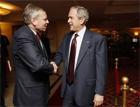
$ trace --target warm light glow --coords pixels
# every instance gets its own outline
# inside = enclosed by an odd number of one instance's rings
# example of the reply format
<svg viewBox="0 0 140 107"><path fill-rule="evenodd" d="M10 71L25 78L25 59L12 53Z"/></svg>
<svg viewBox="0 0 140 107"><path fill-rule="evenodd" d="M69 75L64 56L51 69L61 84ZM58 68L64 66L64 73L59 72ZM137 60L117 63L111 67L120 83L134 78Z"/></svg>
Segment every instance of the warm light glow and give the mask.
<svg viewBox="0 0 140 107"><path fill-rule="evenodd" d="M118 32L114 30L112 32L113 36L114 35L118 34Z"/></svg>
<svg viewBox="0 0 140 107"><path fill-rule="evenodd" d="M96 31L100 29L94 28L90 28L91 31Z"/></svg>
<svg viewBox="0 0 140 107"><path fill-rule="evenodd" d="M1 3L0 6L0 7L8 9L12 9L12 7L6 4Z"/></svg>
<svg viewBox="0 0 140 107"><path fill-rule="evenodd" d="M13 6L8 4L7 2L1 1L0 3L0 7L10 10L14 9L13 8Z"/></svg>
<svg viewBox="0 0 140 107"><path fill-rule="evenodd" d="M3 15L1 16L6 15L10 13L10 10L0 7L0 15Z"/></svg>
<svg viewBox="0 0 140 107"><path fill-rule="evenodd" d="M110 33L109 30L104 30L104 34L109 34Z"/></svg>
<svg viewBox="0 0 140 107"><path fill-rule="evenodd" d="M22 11L23 9L17 6L10 3L4 1L0 1L0 7L7 9L11 11Z"/></svg>
<svg viewBox="0 0 140 107"><path fill-rule="evenodd" d="M137 36L138 36L139 33L138 32L134 32L134 35Z"/></svg>

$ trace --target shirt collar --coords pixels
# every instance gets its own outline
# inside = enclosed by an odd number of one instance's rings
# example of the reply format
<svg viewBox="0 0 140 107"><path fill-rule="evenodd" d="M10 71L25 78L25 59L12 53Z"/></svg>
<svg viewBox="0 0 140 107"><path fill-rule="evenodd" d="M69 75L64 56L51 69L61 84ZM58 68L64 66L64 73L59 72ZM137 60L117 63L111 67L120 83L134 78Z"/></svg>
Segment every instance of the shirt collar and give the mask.
<svg viewBox="0 0 140 107"><path fill-rule="evenodd" d="M29 27L33 32L35 35L37 34L34 30Z"/></svg>
<svg viewBox="0 0 140 107"><path fill-rule="evenodd" d="M77 33L79 37L82 37L84 34L86 30L86 26L85 26ZM75 32L75 34L76 34L76 33Z"/></svg>

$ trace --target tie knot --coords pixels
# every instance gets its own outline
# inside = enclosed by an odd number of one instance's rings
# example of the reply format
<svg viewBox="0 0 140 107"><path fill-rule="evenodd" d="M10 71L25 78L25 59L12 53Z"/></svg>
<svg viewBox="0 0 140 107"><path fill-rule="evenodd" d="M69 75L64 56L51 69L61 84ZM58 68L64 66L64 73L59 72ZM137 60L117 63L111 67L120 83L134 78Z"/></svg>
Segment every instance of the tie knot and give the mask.
<svg viewBox="0 0 140 107"><path fill-rule="evenodd" d="M37 31L36 35L40 36L40 35Z"/></svg>
<svg viewBox="0 0 140 107"><path fill-rule="evenodd" d="M38 33L37 32L36 36L39 41L40 41L40 38Z"/></svg>
<svg viewBox="0 0 140 107"><path fill-rule="evenodd" d="M77 34L76 33L74 38L76 38L80 35Z"/></svg>

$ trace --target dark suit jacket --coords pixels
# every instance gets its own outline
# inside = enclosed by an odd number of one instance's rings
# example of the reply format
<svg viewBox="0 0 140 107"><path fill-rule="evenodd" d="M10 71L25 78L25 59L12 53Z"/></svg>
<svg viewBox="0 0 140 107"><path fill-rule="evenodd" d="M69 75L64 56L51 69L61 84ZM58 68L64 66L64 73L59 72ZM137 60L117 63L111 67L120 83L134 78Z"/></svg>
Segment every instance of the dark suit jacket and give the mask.
<svg viewBox="0 0 140 107"><path fill-rule="evenodd" d="M7 46L10 45L9 41L7 37L8 36L0 35L0 40L1 44L0 45L1 45L0 49L1 47L0 51L1 57L1 62L3 63L0 63L0 70L1 68L0 73L0 106L4 106L4 91L6 83L6 71L7 73L6 65L6 61L8 57L8 51Z"/></svg>
<svg viewBox="0 0 140 107"><path fill-rule="evenodd" d="M7 46L10 45L9 41L7 37L8 36L1 35L1 52L2 58L6 58L4 59L8 58L9 54L8 56L8 51Z"/></svg>
<svg viewBox="0 0 140 107"><path fill-rule="evenodd" d="M43 106L47 105L48 96L49 90L49 74L52 73L53 69L53 66L48 62L47 53L45 49L41 47L41 46L38 39L37 38L28 26L24 25L17 31L13 37L12 44L12 48L13 60L15 65L15 69L16 77L15 82L14 101L14 105L17 106Z"/></svg>
<svg viewBox="0 0 140 107"><path fill-rule="evenodd" d="M107 46L105 37L101 35L94 32L89 31L91 30L86 29L79 54L79 55L76 67L75 76L73 86L74 84L74 98L76 102L79 106L84 106L93 104L93 98L95 93L102 95L104 95L105 91L105 87L107 71ZM63 97L65 92L66 86L66 76L68 72L68 62L69 46L71 38L73 34L72 32L67 34L65 34L63 39L59 50L54 59L54 60L58 66L62 61L63 63L63 74L61 92L61 96Z"/></svg>

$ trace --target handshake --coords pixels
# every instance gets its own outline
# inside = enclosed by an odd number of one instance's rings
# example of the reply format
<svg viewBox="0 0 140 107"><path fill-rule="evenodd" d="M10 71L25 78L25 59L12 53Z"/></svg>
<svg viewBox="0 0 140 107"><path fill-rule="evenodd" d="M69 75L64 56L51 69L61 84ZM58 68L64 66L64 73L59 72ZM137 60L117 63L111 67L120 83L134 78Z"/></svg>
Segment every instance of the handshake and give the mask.
<svg viewBox="0 0 140 107"><path fill-rule="evenodd" d="M58 67L55 62L51 61L50 64L52 64L54 68L53 74L54 72L56 75Z"/></svg>

